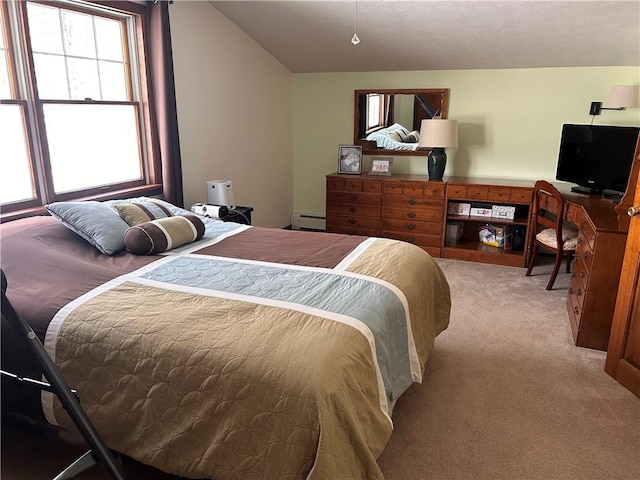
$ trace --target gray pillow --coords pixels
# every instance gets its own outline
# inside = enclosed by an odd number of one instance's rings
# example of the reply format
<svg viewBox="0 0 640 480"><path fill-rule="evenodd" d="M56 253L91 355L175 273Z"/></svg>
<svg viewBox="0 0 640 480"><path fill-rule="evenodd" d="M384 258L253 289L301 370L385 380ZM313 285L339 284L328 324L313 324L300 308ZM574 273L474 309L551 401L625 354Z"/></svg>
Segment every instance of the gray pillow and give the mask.
<svg viewBox="0 0 640 480"><path fill-rule="evenodd" d="M95 201L80 201L76 202L57 202L46 205L45 208L68 228L97 248L102 254L113 255L125 249L124 236L125 232L129 226L118 214L114 209L103 203Z"/></svg>

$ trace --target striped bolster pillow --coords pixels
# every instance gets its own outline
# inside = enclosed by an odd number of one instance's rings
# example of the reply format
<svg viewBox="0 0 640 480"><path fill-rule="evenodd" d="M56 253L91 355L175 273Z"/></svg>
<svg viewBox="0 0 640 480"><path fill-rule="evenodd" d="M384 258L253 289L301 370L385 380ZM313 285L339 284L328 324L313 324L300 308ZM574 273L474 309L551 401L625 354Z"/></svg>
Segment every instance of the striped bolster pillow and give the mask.
<svg viewBox="0 0 640 480"><path fill-rule="evenodd" d="M113 207L118 213L121 218L130 226L136 225L158 219L172 216L171 211L161 204L153 202L139 202L141 203L118 204Z"/></svg>
<svg viewBox="0 0 640 480"><path fill-rule="evenodd" d="M203 237L205 230L204 222L194 215L185 215L168 217L155 220L130 227L126 230L124 238L126 248L130 252L137 255L144 255L157 254L196 241Z"/></svg>

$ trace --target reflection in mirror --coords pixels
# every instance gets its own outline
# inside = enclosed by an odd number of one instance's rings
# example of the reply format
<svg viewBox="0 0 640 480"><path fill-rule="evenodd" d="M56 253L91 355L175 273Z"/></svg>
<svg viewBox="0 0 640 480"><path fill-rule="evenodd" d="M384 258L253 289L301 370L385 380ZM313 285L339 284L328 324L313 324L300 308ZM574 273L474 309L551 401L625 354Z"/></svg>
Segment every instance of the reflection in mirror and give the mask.
<svg viewBox="0 0 640 480"><path fill-rule="evenodd" d="M375 90L355 90L354 126L354 144L362 146L364 154L418 155L424 156L428 155L428 150L418 150L420 124L423 119L440 118L447 118L449 94L449 89L379 89Z"/></svg>

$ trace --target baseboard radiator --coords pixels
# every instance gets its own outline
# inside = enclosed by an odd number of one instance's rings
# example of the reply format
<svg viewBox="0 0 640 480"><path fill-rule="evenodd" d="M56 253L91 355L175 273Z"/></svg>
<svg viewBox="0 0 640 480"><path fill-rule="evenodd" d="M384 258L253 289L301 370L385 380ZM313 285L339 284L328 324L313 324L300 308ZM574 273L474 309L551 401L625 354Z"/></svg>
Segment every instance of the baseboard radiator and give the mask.
<svg viewBox="0 0 640 480"><path fill-rule="evenodd" d="M294 212L291 216L291 225L292 229L297 230L322 231L326 230L326 217L310 214L302 213L298 213Z"/></svg>

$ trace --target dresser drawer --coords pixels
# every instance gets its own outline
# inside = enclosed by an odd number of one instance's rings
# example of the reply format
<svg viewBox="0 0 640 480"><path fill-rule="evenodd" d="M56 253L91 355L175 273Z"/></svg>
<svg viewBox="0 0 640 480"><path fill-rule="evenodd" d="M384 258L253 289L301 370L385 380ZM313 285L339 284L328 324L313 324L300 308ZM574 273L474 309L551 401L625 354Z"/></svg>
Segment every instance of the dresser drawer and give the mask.
<svg viewBox="0 0 640 480"><path fill-rule="evenodd" d="M380 221L378 218L342 215L332 215L327 218L327 225L336 226L365 228L378 230Z"/></svg>
<svg viewBox="0 0 640 480"><path fill-rule="evenodd" d="M357 204L336 203L330 202L332 203L327 203L327 215L348 215L362 217L373 217L378 218L380 215L380 207L377 205Z"/></svg>
<svg viewBox="0 0 640 480"><path fill-rule="evenodd" d="M435 197L417 196L391 195L385 195L382 196L382 205L392 207L403 207L411 209L421 207L435 207L443 211L444 207L444 199Z"/></svg>
<svg viewBox="0 0 640 480"><path fill-rule="evenodd" d="M591 269L593 254L590 246L588 242L585 238L581 229L578 234L578 243L576 249L575 255L580 258L584 265L585 270L589 272Z"/></svg>
<svg viewBox="0 0 640 480"><path fill-rule="evenodd" d="M458 185L448 185L447 188L447 196L450 198L455 198L466 199L467 197L467 188L466 186Z"/></svg>
<svg viewBox="0 0 640 480"><path fill-rule="evenodd" d="M353 235L370 236L379 236L379 229L362 228L357 226L331 225L327 225L326 230L329 233L337 233Z"/></svg>
<svg viewBox="0 0 640 480"><path fill-rule="evenodd" d="M566 216L566 220L574 225L579 227L582 223L586 221L582 208L572 204L568 204Z"/></svg>
<svg viewBox="0 0 640 480"><path fill-rule="evenodd" d="M326 181L327 190L332 191L340 191L344 190L344 178L342 177L328 177L327 176Z"/></svg>
<svg viewBox="0 0 640 480"><path fill-rule="evenodd" d="M510 189L510 194L509 201L517 203L531 203L533 199L533 189Z"/></svg>
<svg viewBox="0 0 640 480"><path fill-rule="evenodd" d="M445 189L445 184L437 182L427 182L424 186L424 195L430 197L438 197L444 199Z"/></svg>
<svg viewBox="0 0 640 480"><path fill-rule="evenodd" d="M417 221L442 222L443 216L443 209L442 205L427 205L423 206L404 207L386 206L382 206L382 218Z"/></svg>
<svg viewBox="0 0 640 480"><path fill-rule="evenodd" d="M573 262L573 270L571 274L571 278L576 278L580 280L585 291L588 284L589 277L590 275L590 271L585 264L583 259L581 255L575 255Z"/></svg>
<svg viewBox="0 0 640 480"><path fill-rule="evenodd" d="M435 235L440 238L442 231L442 227L440 223L422 222L403 220L396 220L383 218L381 221L380 227L382 231L389 231L402 232L406 234L424 234Z"/></svg>
<svg viewBox="0 0 640 480"><path fill-rule="evenodd" d="M346 203L351 204L374 205L380 205L380 195L376 194L367 193L345 192L328 192L327 197L327 203Z"/></svg>
<svg viewBox="0 0 640 480"><path fill-rule="evenodd" d="M423 247L439 247L441 244L441 235L437 235L417 234L409 232L399 232L392 230L381 230L381 236L388 238L392 238L414 244Z"/></svg>
<svg viewBox="0 0 640 480"><path fill-rule="evenodd" d="M573 277L571 280L568 292L569 296L573 296L572 302L579 307L580 311L582 311L584 307L584 301L586 290L581 280L577 277Z"/></svg>
<svg viewBox="0 0 640 480"><path fill-rule="evenodd" d="M577 299L577 297L574 292L573 294L568 294L566 303L567 305L567 310L570 320L573 335L574 339L577 338L577 335L580 328L582 312L581 308Z"/></svg>
<svg viewBox="0 0 640 480"><path fill-rule="evenodd" d="M416 197L426 196L429 197L437 197L444 198L445 184L441 182L406 181L389 181L384 183L381 193L393 195L402 195Z"/></svg>
<svg viewBox="0 0 640 480"><path fill-rule="evenodd" d="M334 191L359 192L372 193L380 193L382 190L382 182L379 180L364 179L356 177L339 177L327 177L327 190Z"/></svg>
<svg viewBox="0 0 640 480"><path fill-rule="evenodd" d="M593 227L590 222L585 219L579 224L580 235L581 234L583 238L588 244L591 250L595 250L596 233Z"/></svg>
<svg viewBox="0 0 640 480"><path fill-rule="evenodd" d="M511 195L511 189L507 188L502 188L492 187L488 193L488 200L492 201L505 202L510 201Z"/></svg>
<svg viewBox="0 0 640 480"><path fill-rule="evenodd" d="M489 195L489 187L485 186L467 186L467 198L473 200L487 200Z"/></svg>

